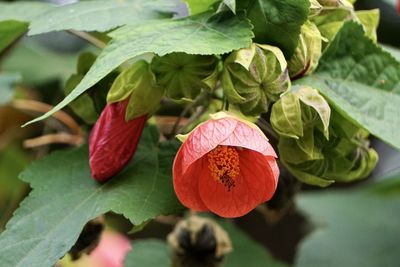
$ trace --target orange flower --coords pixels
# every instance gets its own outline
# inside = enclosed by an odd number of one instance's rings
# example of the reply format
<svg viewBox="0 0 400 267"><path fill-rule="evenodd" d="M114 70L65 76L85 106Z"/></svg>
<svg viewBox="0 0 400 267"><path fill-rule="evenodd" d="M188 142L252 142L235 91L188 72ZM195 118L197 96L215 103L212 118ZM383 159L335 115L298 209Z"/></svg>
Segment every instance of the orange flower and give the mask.
<svg viewBox="0 0 400 267"><path fill-rule="evenodd" d="M276 153L261 130L254 124L238 118L231 114L222 112L211 115L211 119L199 125L189 134L180 138L184 142L176 156L173 167L173 178L175 191L180 201L187 207L197 211L211 211L223 217L238 217L246 214L260 204L270 199L276 190L279 174L279 169L276 162Z"/></svg>

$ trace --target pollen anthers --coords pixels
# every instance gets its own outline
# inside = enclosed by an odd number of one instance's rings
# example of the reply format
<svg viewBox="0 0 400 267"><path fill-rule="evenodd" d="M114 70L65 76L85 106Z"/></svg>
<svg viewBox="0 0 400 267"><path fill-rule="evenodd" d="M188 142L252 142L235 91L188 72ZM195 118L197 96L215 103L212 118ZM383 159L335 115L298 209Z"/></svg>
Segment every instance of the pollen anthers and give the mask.
<svg viewBox="0 0 400 267"><path fill-rule="evenodd" d="M211 172L212 177L217 181L222 183L226 187L228 191L231 191L234 186L235 188L235 179L239 174L240 170L239 161L239 154L236 148L228 146L218 146L208 153L209 168Z"/></svg>

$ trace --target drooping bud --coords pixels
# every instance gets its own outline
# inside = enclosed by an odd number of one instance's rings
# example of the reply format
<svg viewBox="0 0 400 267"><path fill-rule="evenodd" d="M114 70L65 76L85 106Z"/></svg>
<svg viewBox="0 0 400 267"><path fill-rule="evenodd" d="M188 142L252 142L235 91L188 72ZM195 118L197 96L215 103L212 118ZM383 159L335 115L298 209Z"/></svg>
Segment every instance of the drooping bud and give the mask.
<svg viewBox="0 0 400 267"><path fill-rule="evenodd" d="M216 84L218 76L218 59L214 56L193 55L177 52L161 56L155 56L151 63L151 68L155 74L157 79L157 84L166 88L166 96L175 100L182 100L180 99L192 100L197 97L202 89L213 90Z"/></svg>
<svg viewBox="0 0 400 267"><path fill-rule="evenodd" d="M89 141L89 160L92 177L98 181L105 181L122 170L133 156L135 152L147 118L147 114L128 121L125 120L126 109L129 99L126 99L120 102L108 104L102 112L91 133Z"/></svg>
<svg viewBox="0 0 400 267"><path fill-rule="evenodd" d="M354 125L335 111L330 109L328 104L316 90L308 87L302 87L298 90L286 93L273 105L271 116L271 124L275 131L280 135L278 147L281 161L290 172L302 182L313 185L326 186L334 182L348 182L364 178L370 173L376 164L378 158L376 153L373 149L369 148L368 135L365 131Z"/></svg>
<svg viewBox="0 0 400 267"><path fill-rule="evenodd" d="M290 86L290 81L287 68L287 63L282 52L279 48L267 45L252 44L249 48L241 49L232 53L225 61L222 79L222 85L225 95L229 102L238 106L244 115L257 115L267 112L270 104L278 99L280 94L288 90Z"/></svg>
<svg viewBox="0 0 400 267"><path fill-rule="evenodd" d="M107 103L114 103L122 101L129 97L129 101L125 117L127 121L144 115L153 113L159 106L161 98L164 94L164 88L156 85L155 77L150 68L150 64L143 60L140 60L135 63L129 68L123 71L115 80L107 96Z"/></svg>
<svg viewBox="0 0 400 267"><path fill-rule="evenodd" d="M192 216L187 219L180 221L172 232L167 237L168 244L173 252L173 267L216 267L221 266L225 255L226 255L232 251L232 246L228 234L216 223L210 219Z"/></svg>
<svg viewBox="0 0 400 267"><path fill-rule="evenodd" d="M318 65L319 60L321 56L322 42L322 37L317 27L313 22L307 21L301 28L301 32L298 45L293 56L288 63L288 66L290 77L294 79L304 76L311 73L315 70Z"/></svg>

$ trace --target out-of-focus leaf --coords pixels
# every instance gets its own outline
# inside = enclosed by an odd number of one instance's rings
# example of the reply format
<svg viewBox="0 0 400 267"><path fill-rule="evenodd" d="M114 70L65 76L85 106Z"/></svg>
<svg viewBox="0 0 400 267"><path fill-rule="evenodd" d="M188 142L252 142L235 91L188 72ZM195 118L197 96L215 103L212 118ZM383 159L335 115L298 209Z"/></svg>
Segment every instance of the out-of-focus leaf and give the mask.
<svg viewBox="0 0 400 267"><path fill-rule="evenodd" d="M358 189L338 191L327 191L315 193L303 193L298 199L298 205L311 219L316 224L316 229L303 240L299 247L295 267L321 266L328 267L352 267L356 266L371 267L382 266L393 267L398 266L400 251L400 230L399 226L400 216L400 193L384 195L374 189L381 188L382 184L378 184ZM400 176L383 182L387 186L389 182L392 186L397 183L397 190L399 186Z"/></svg>
<svg viewBox="0 0 400 267"><path fill-rule="evenodd" d="M390 54L384 51L365 35L361 25L353 22L347 22L340 31L327 49L320 61L320 65L315 74L297 81L298 84L310 85L323 93L344 117L361 126L377 137L399 149L400 149L400 137L398 129L400 122L400 63L393 58Z"/></svg>
<svg viewBox="0 0 400 267"><path fill-rule="evenodd" d="M24 22L21 22L10 20L6 21L1 21L0 24L0 52L1 52L16 40L22 35L25 33L28 27L28 24Z"/></svg>
<svg viewBox="0 0 400 267"><path fill-rule="evenodd" d="M252 36L251 25L247 20L241 20L237 17L227 16L223 14L211 17L210 14L203 14L198 16L185 18L177 20L168 20L148 22L139 26L124 26L109 34L113 39L101 53L94 64L80 84L61 102L49 112L42 116L30 122L31 123L39 121L46 118L67 105L73 100L92 86L125 61L145 53L153 52L159 55L163 55L173 52L184 52L190 54L221 54L250 45Z"/></svg>
<svg viewBox="0 0 400 267"><path fill-rule="evenodd" d="M133 249L126 257L124 266L127 267L171 267L171 261L168 249L166 243L160 240L155 240L149 239L147 240L137 240L133 242Z"/></svg>
<svg viewBox="0 0 400 267"><path fill-rule="evenodd" d="M2 66L2 70L10 72L16 72L21 74L24 82L31 83L38 83L50 80L51 79L57 79L66 80L70 74L74 72L77 55L58 54L50 50L45 48L32 40L25 40L15 48L3 61Z"/></svg>
<svg viewBox="0 0 400 267"><path fill-rule="evenodd" d="M34 18L42 14L46 11L50 9L55 6L50 4L36 1L19 1L17 2L0 2L0 21L7 20L15 20L29 22Z"/></svg>
<svg viewBox="0 0 400 267"><path fill-rule="evenodd" d="M286 267L287 265L274 259L267 251L266 249L246 235L246 234L236 227L230 222L219 220L218 222L228 234L232 242L233 250L224 260L222 267L241 267L245 266L250 267ZM133 250L129 253L125 262L125 267L132 267L136 266L147 267L170 267L170 255L166 243L158 240L139 240L133 242Z"/></svg>
<svg viewBox="0 0 400 267"><path fill-rule="evenodd" d="M227 256L223 265L223 267L244 267L242 266L251 267L286 267L287 265L275 259L270 255L266 249L252 239L246 234L241 230L235 226L230 222L217 221L228 234L231 239L232 243L233 249L232 253Z"/></svg>
<svg viewBox="0 0 400 267"><path fill-rule="evenodd" d="M127 0L123 1L111 0L99 0L95 1L81 1L66 5L55 7L36 17L32 21L28 35L38 34L53 31L72 29L84 31L104 31L112 29L118 26L129 24L131 25L141 23L147 20L153 20L171 17L176 8L177 1L171 0L167 1L161 0L144 1L138 0Z"/></svg>
<svg viewBox="0 0 400 267"><path fill-rule="evenodd" d="M15 84L21 80L21 76L17 73L0 73L0 105L2 105L8 102L13 98L14 94Z"/></svg>
<svg viewBox="0 0 400 267"><path fill-rule="evenodd" d="M0 236L0 261L2 267L23 267L27 266L34 267L52 266L58 259L64 255L77 239L85 223L103 213L111 211L122 214L136 225L162 214L171 214L181 211L182 207L176 197L173 189L171 175L172 161L177 149L176 144L168 143L158 146L158 132L151 127L144 132L137 152L133 162L114 178L102 184L96 183L90 176L88 160L88 152L86 148L57 152L35 163L23 172L21 179L31 184L33 191L24 201L7 225L6 229Z"/></svg>

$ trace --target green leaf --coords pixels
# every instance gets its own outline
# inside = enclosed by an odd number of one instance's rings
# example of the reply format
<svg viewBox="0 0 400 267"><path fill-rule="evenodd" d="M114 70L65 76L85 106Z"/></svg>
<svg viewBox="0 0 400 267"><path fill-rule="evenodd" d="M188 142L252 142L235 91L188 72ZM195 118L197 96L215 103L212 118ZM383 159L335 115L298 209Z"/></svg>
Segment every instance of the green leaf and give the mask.
<svg viewBox="0 0 400 267"><path fill-rule="evenodd" d="M94 64L80 84L74 89L72 93L50 111L42 116L31 121L27 124L39 121L48 117L65 106L125 61L145 53L153 52L159 55L163 55L173 52L184 52L190 54L221 54L250 45L252 36L251 26L249 22L245 20L241 20L237 17L227 17L223 14L210 18L210 14L205 14L194 17L190 17L177 20L167 20L150 22L137 26L125 26L109 34L113 39L101 53Z"/></svg>
<svg viewBox="0 0 400 267"><path fill-rule="evenodd" d="M310 216L317 228L303 240L300 244L296 259L296 267L322 266L327 267L348 267L361 266L365 267L388 266L398 266L399 261L400 249L398 245L400 241L400 231L399 227L400 215L400 194L383 195L373 189L380 186L380 184L362 188L338 191L327 191L315 193L303 193L298 199L297 203L301 210ZM397 186L400 177L390 180L397 180Z"/></svg>
<svg viewBox="0 0 400 267"><path fill-rule="evenodd" d="M283 263L274 259L268 251L258 243L252 239L240 229L230 222L226 221L218 221L218 222L228 234L231 239L233 248L233 252L226 257L223 267L244 267L242 266L251 267L284 267L287 265Z"/></svg>
<svg viewBox="0 0 400 267"><path fill-rule="evenodd" d="M0 52L1 52L15 41L27 31L28 25L27 23L9 20L10 21L1 21L0 24Z"/></svg>
<svg viewBox="0 0 400 267"><path fill-rule="evenodd" d="M342 115L361 126L377 137L399 149L400 149L400 137L398 129L400 122L400 64L388 53L384 51L365 35L361 25L349 21L342 28L321 59L319 67L314 75L297 81L298 84L309 85L317 89L330 100L330 101Z"/></svg>
<svg viewBox="0 0 400 267"><path fill-rule="evenodd" d="M30 2L17 1L19 2L5 3L0 1L0 21L7 20L15 20L29 22L34 18L42 14L54 6L47 3L37 2L34 1Z"/></svg>
<svg viewBox="0 0 400 267"><path fill-rule="evenodd" d="M171 171L172 162L177 148L175 143L167 143L157 147L158 135L152 128L145 131L133 162L118 175L106 183L101 184L97 183L91 178L88 163L88 152L86 148L57 152L35 163L20 175L22 180L30 183L33 190L25 200L7 225L6 229L0 237L0 260L2 267L11 267L24 266L36 267L51 266L68 251L77 239L85 223L101 214L111 210L123 215L137 225L156 216L176 213L181 211L182 207L176 197L172 186Z"/></svg>
<svg viewBox="0 0 400 267"><path fill-rule="evenodd" d="M60 54L53 51L40 45L36 41L28 39L24 40L3 59L2 64L2 70L9 72L13 72L20 73L24 82L29 83L38 83L54 79L58 79L67 80L71 73L74 72L76 61L76 55L72 54Z"/></svg>
<svg viewBox="0 0 400 267"><path fill-rule="evenodd" d="M232 12L236 14L236 0L223 0L223 2Z"/></svg>
<svg viewBox="0 0 400 267"><path fill-rule="evenodd" d="M151 1L131 0L120 1L114 0L98 0L96 1L80 1L72 4L59 6L53 8L33 19L30 28L29 35L33 35L53 31L72 29L84 31L106 31L127 24L132 25L142 23L147 20L152 20L171 17L177 5L177 1L169 1L155 0Z"/></svg>
<svg viewBox="0 0 400 267"><path fill-rule="evenodd" d="M245 9L247 16L251 21L254 27L255 41L259 43L267 44L277 46L284 52L286 58L290 59L298 43L300 34L300 29L304 22L307 20L310 6L309 0L288 0L284 1L278 0L249 0L245 1L237 1L237 10Z"/></svg>
<svg viewBox="0 0 400 267"><path fill-rule="evenodd" d="M0 105L2 105L8 102L13 98L14 94L15 84L21 80L21 76L17 73L0 73Z"/></svg>
<svg viewBox="0 0 400 267"><path fill-rule="evenodd" d="M364 28L365 34L369 37L375 42L377 41L377 34L376 32L379 24L380 14L380 13L379 9L373 9L371 10L366 10L356 11L355 13L357 17L360 21Z"/></svg>
<svg viewBox="0 0 400 267"><path fill-rule="evenodd" d="M126 256L124 267L136 267L138 266L143 267L171 267L171 262L169 254L168 248L165 242L158 240L146 239L148 240L137 240L133 242L134 249Z"/></svg>
<svg viewBox="0 0 400 267"><path fill-rule="evenodd" d="M184 0L187 4L189 8L190 12L190 15L194 15L197 14L210 10L213 4L221 0Z"/></svg>

